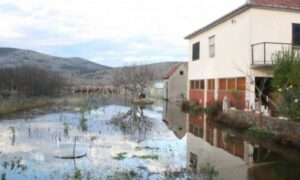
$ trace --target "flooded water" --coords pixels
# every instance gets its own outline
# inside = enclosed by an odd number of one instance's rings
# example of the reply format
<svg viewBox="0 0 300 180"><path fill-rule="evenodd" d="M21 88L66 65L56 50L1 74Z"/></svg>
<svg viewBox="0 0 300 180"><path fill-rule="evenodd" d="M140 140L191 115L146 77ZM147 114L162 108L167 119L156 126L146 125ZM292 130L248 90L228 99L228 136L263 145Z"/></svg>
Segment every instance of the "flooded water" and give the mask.
<svg viewBox="0 0 300 180"><path fill-rule="evenodd" d="M179 106L172 103L158 102L145 108L126 106L114 104L100 106L96 108L87 110L76 108L71 111L52 112L41 115L20 117L16 119L1 119L0 124L0 174L2 179L229 179L262 179L269 177L268 179L293 179L299 177L300 170L297 159L299 160L297 150L290 150L287 158L284 149L272 147L266 147L231 130L213 124L203 115L192 117L181 112ZM74 160L74 156L79 157Z"/></svg>

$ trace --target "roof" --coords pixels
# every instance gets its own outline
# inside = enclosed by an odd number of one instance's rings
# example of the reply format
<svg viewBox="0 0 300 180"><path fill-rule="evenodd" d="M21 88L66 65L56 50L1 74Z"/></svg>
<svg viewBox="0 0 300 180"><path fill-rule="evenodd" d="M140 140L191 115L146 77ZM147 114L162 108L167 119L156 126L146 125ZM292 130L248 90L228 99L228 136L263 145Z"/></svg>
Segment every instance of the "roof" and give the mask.
<svg viewBox="0 0 300 180"><path fill-rule="evenodd" d="M172 75L180 66L181 65L185 63L178 63L173 65L172 65L165 75L164 74L163 79L169 79Z"/></svg>
<svg viewBox="0 0 300 180"><path fill-rule="evenodd" d="M218 19L214 21L208 25L202 28L201 28L185 37L185 39L190 39L200 34L201 33L206 31L229 19L253 7L260 8L270 8L284 10L295 10L300 12L300 0L248 0L246 1L248 2L241 6L227 14Z"/></svg>
<svg viewBox="0 0 300 180"><path fill-rule="evenodd" d="M274 7L287 8L296 9L300 9L300 1L298 0L250 0L247 2L253 5L266 6Z"/></svg>

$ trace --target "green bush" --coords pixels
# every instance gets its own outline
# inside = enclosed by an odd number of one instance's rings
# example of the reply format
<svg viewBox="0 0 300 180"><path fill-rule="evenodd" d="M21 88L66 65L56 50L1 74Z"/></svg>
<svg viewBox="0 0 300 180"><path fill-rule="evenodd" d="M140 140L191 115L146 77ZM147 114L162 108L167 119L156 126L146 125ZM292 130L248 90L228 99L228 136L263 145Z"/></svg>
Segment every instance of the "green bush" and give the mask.
<svg viewBox="0 0 300 180"><path fill-rule="evenodd" d="M274 67L274 71L273 88L279 92L282 97L282 102L278 106L281 114L287 117L291 120L300 122L300 55L299 50L294 50L288 49L290 50L284 50L278 53L274 56L274 60L275 64Z"/></svg>

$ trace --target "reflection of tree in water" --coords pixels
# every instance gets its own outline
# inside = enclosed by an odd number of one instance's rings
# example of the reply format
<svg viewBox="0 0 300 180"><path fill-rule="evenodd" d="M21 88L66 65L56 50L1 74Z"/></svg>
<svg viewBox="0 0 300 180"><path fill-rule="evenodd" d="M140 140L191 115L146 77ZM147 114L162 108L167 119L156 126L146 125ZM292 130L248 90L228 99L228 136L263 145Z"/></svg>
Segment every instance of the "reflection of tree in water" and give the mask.
<svg viewBox="0 0 300 180"><path fill-rule="evenodd" d="M113 124L121 130L124 134L129 135L136 136L136 134L139 140L145 139L145 135L147 131L152 129L152 123L147 116L145 116L143 111L144 107L140 106L132 106L132 108L127 112L116 116L111 119L111 123Z"/></svg>
<svg viewBox="0 0 300 180"><path fill-rule="evenodd" d="M84 111L81 111L80 126L80 130L81 128L82 132L86 132L88 129L87 121L89 121L85 118Z"/></svg>
<svg viewBox="0 0 300 180"><path fill-rule="evenodd" d="M11 133L12 134L11 141L11 145L14 146L16 137L15 132L15 127L10 127Z"/></svg>

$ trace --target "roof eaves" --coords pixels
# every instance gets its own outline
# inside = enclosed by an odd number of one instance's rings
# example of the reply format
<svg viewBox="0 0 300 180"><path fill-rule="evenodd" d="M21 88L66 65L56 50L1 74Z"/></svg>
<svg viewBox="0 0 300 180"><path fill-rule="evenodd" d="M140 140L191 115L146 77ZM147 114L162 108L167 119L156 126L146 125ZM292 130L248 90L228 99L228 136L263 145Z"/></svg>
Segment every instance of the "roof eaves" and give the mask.
<svg viewBox="0 0 300 180"><path fill-rule="evenodd" d="M253 5L247 3L243 5L227 14L218 19L214 21L208 25L192 33L185 37L185 39L190 39L196 36L201 33L206 31L210 29L227 20L247 10Z"/></svg>
<svg viewBox="0 0 300 180"><path fill-rule="evenodd" d="M296 12L300 12L300 8L298 7L288 7L284 6L270 5L264 5L256 4L252 4L251 7L256 8L265 9L278 10L287 11Z"/></svg>

